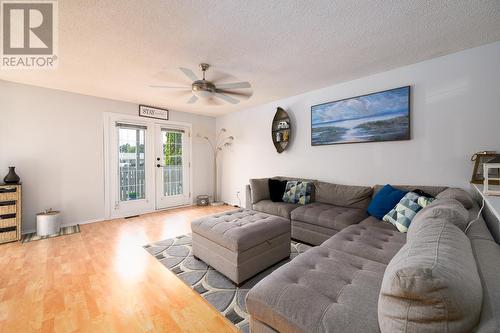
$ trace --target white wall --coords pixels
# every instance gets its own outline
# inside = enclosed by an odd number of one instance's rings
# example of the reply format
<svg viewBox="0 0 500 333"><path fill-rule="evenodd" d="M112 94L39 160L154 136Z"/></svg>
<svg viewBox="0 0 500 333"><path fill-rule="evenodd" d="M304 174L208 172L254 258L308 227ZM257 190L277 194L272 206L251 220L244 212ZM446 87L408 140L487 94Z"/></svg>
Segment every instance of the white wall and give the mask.
<svg viewBox="0 0 500 333"><path fill-rule="evenodd" d="M35 230L35 213L50 207L62 210L63 224L73 224L101 220L105 217L104 200L103 112L110 112L137 115L138 105L54 90L0 81L0 183L9 167L14 165L23 183L23 232ZM212 169L211 154L205 143L196 137L196 133L213 136L215 132L215 118L171 111L170 120L193 123L193 194L212 194Z"/></svg>
<svg viewBox="0 0 500 333"><path fill-rule="evenodd" d="M392 183L453 185L467 188L473 166L469 160L473 153L482 150L500 150L500 42L465 51L329 87L217 118L217 128L226 127L235 137L234 145L222 156L222 199L231 203L238 203L235 192L240 191L244 205L244 187L249 178L279 175L302 177L347 184L375 184ZM384 90L411 84L411 141L349 144L312 147L310 143L310 109L312 105ZM276 152L271 140L271 124L277 105L285 108L292 118L293 134L289 149L280 154Z"/></svg>

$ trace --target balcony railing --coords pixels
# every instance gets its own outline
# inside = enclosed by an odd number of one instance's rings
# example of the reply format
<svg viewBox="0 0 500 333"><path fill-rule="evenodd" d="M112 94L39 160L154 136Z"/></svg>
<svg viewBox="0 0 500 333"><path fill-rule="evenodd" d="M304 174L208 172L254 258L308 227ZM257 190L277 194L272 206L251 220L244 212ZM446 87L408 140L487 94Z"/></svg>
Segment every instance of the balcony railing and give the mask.
<svg viewBox="0 0 500 333"><path fill-rule="evenodd" d="M126 166L120 167L119 178L120 196L120 200L124 201L140 199L145 199L145 171L144 167L133 167Z"/></svg>
<svg viewBox="0 0 500 333"><path fill-rule="evenodd" d="M120 167L119 178L120 201L125 201L141 199L144 199L146 195L145 180L145 171L144 167L137 167L124 166ZM167 166L163 167L163 194L166 196L181 195L183 192L183 168L181 164L176 166Z"/></svg>

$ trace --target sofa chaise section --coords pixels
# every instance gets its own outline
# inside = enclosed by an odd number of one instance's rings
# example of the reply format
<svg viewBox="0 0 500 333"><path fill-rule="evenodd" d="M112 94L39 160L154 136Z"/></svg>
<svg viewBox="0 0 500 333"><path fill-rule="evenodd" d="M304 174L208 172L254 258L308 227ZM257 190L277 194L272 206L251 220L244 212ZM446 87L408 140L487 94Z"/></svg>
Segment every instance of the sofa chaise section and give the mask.
<svg viewBox="0 0 500 333"><path fill-rule="evenodd" d="M362 225L355 225L348 227L319 246L307 251L296 258L290 263L278 269L252 289L247 296L247 308L251 316L250 324L253 332L378 332L377 305L380 289L386 265L394 254L394 248L373 254L365 249L383 249L389 238L394 238L395 247L403 247L404 237L395 236L390 229L376 225L372 220ZM335 242L357 244L355 246L336 249ZM375 235L374 239L370 239L369 235Z"/></svg>

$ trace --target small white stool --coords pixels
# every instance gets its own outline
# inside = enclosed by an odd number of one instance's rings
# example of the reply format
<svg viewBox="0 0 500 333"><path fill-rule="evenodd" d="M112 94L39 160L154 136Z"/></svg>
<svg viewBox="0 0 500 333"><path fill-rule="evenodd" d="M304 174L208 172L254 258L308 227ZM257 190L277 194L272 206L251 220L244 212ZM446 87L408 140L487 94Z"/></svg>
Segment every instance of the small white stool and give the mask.
<svg viewBox="0 0 500 333"><path fill-rule="evenodd" d="M37 236L46 236L54 234L59 233L61 228L61 223L59 217L60 211L55 211L50 210L37 214Z"/></svg>

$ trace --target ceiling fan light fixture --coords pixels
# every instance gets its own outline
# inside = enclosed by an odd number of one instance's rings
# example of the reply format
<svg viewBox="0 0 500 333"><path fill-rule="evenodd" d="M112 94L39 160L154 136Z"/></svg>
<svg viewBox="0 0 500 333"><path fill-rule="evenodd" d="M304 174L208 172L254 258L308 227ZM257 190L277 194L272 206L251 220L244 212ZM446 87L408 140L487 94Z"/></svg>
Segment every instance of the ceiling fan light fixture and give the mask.
<svg viewBox="0 0 500 333"><path fill-rule="evenodd" d="M208 105L219 105L218 101L220 100L232 104L238 104L241 99L249 99L253 92L247 92L235 91L233 90L251 89L251 86L249 82L233 82L220 84L206 79L206 71L209 69L210 65L202 62L199 66L202 73L202 77L200 80L193 71L188 68L180 67L178 68L188 78L193 81L190 88L192 96L187 100L186 104L194 104L200 99L204 99ZM156 88L183 89L190 87L172 86L168 85L166 86L150 86Z"/></svg>
<svg viewBox="0 0 500 333"><path fill-rule="evenodd" d="M202 80L198 80L192 83L192 91L197 97L204 98L210 97L215 90L216 92L216 88L214 84L204 79Z"/></svg>

